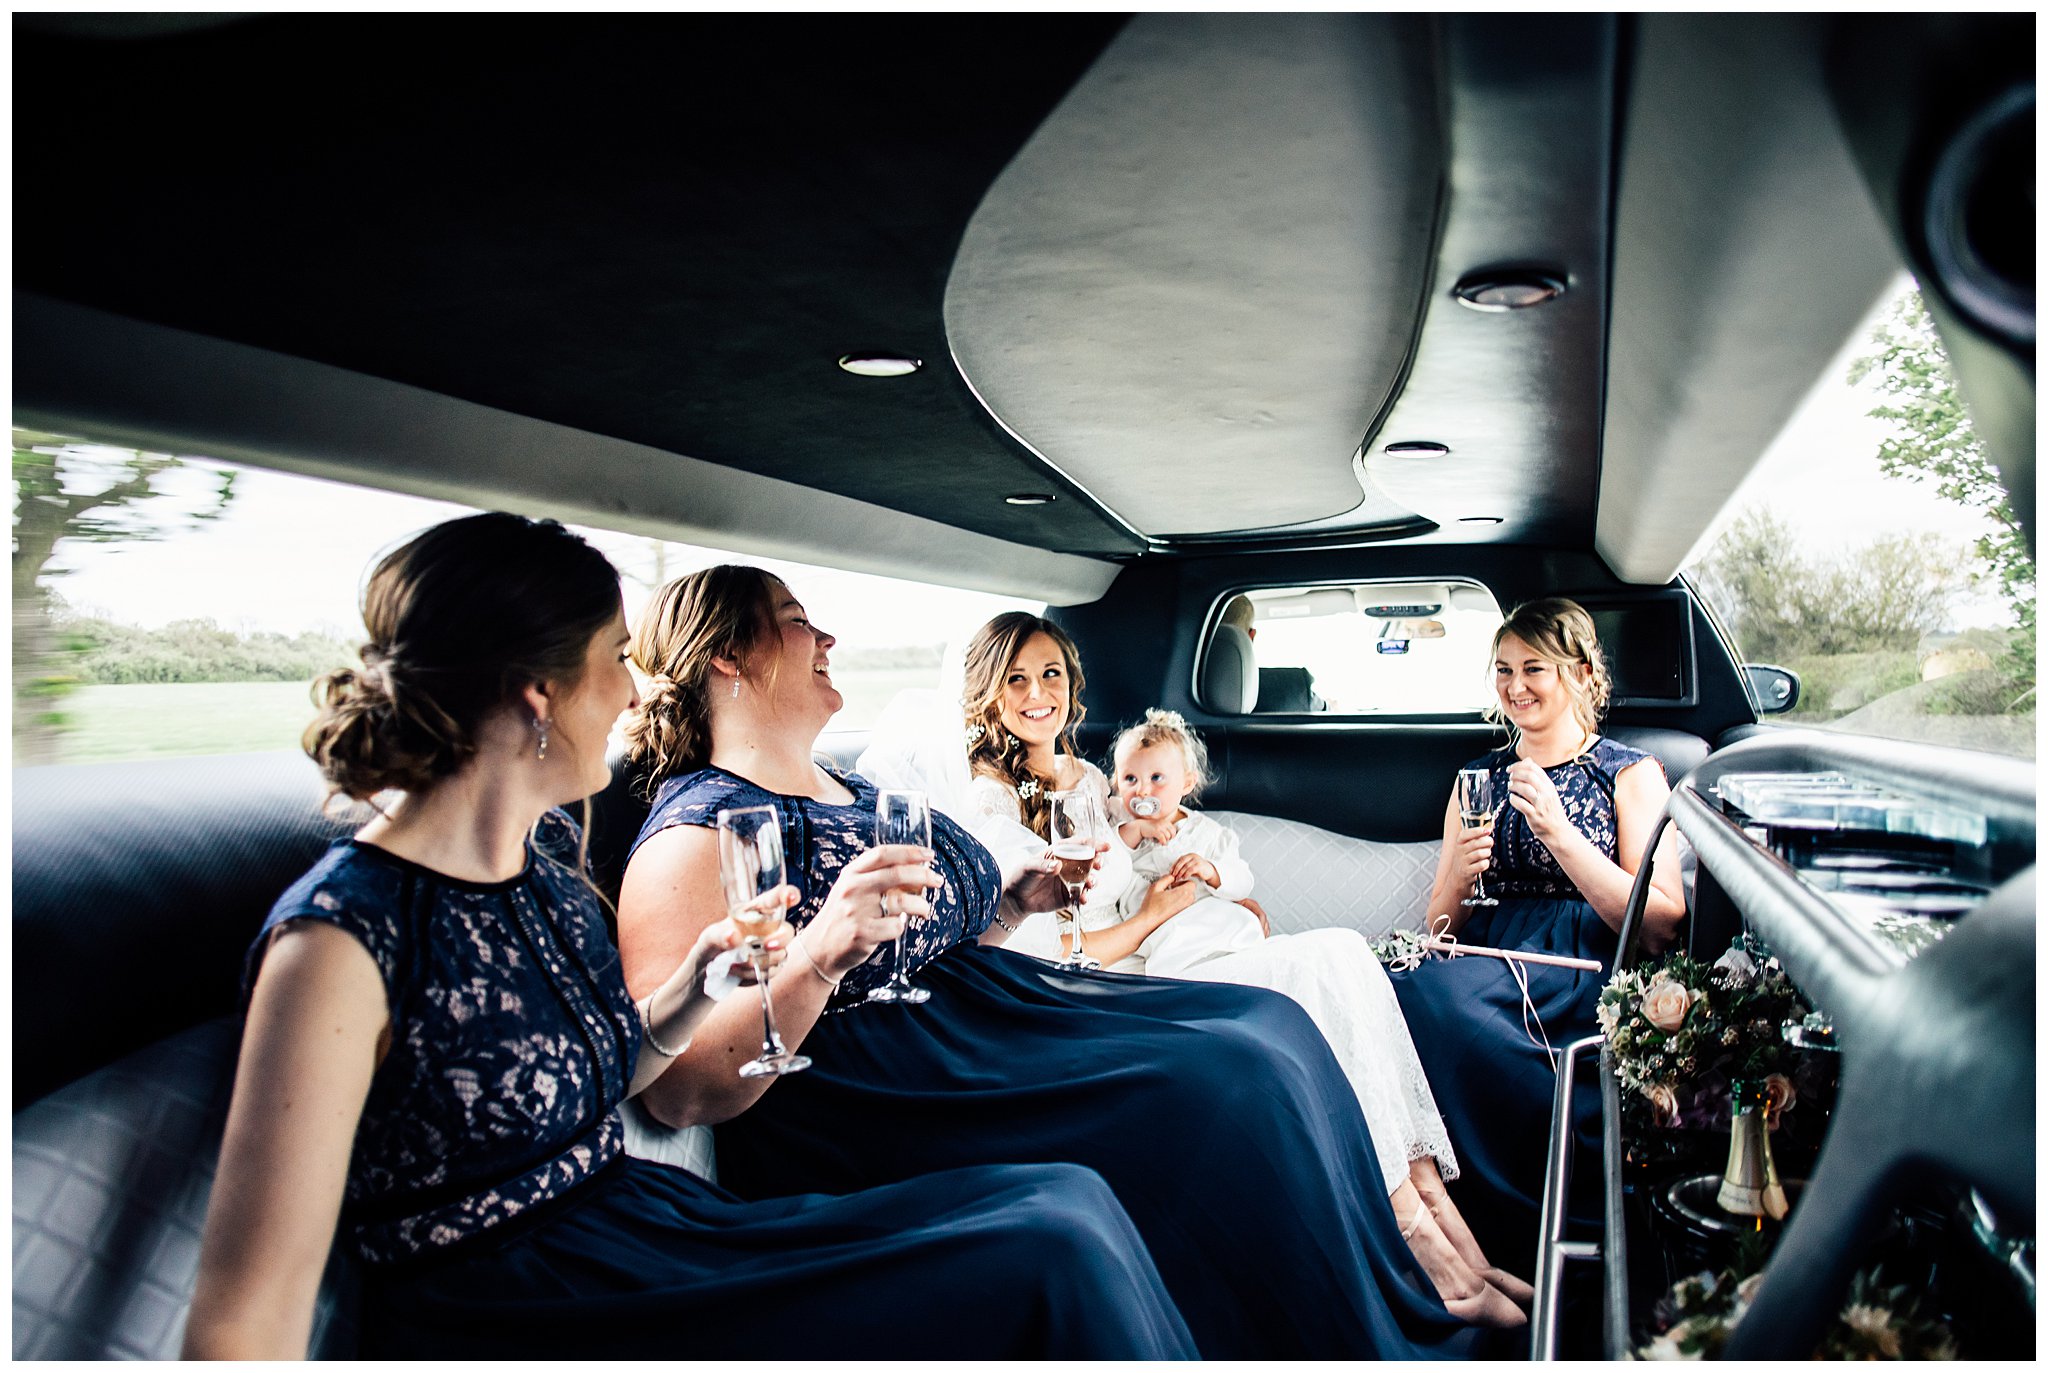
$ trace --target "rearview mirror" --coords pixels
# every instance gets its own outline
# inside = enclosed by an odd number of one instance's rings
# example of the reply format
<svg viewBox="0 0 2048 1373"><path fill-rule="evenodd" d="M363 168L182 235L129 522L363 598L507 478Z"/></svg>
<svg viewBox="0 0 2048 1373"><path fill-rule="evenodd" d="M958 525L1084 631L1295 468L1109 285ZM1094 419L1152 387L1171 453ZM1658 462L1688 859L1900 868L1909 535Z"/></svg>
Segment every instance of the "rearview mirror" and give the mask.
<svg viewBox="0 0 2048 1373"><path fill-rule="evenodd" d="M1768 715L1789 712L1798 705L1801 694L1801 682L1797 673L1782 667L1766 664L1743 664L1742 669L1749 694L1760 714Z"/></svg>

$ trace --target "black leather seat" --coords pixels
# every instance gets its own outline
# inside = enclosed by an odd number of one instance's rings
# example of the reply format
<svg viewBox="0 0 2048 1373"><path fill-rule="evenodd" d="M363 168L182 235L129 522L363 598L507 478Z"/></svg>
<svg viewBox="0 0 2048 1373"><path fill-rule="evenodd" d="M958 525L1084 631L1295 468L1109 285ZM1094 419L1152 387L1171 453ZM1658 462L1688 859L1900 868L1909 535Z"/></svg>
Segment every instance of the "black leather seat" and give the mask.
<svg viewBox="0 0 2048 1373"><path fill-rule="evenodd" d="M1309 669L1301 667L1259 668L1259 684L1257 696L1257 708L1260 713L1295 713L1324 711L1327 704L1313 691L1313 678Z"/></svg>
<svg viewBox="0 0 2048 1373"><path fill-rule="evenodd" d="M196 1277L199 1243L240 1038L239 981L245 951L274 901L333 838L362 823L362 812L323 819L320 776L301 754L264 754L147 763L25 769L15 772L14 966L15 1034L13 1353L16 1358L176 1357ZM354 1264L337 1256L323 1281L311 1349L316 1356L346 1357L354 1350Z"/></svg>

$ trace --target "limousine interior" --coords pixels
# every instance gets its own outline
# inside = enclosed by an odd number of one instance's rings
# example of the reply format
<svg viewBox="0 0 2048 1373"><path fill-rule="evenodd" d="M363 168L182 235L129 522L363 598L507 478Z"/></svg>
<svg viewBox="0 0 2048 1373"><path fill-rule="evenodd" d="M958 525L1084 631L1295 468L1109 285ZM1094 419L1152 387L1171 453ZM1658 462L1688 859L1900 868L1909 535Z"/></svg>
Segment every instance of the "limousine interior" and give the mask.
<svg viewBox="0 0 2048 1373"><path fill-rule="evenodd" d="M1856 1273L1882 1252L1979 1357L2034 1353L2034 769L2029 761L1771 725L1798 685L1771 665L1745 665L1680 568L1824 368L1902 269L1915 275L2031 540L2033 500L2033 16L878 15L831 16L16 16L14 420L31 429L319 476L698 544L1031 598L1074 634L1089 669L1088 750L1154 704L1180 710L1208 739L1218 779L1206 803L1241 827L1279 929L1346 923L1375 934L1420 923L1449 775L1500 737L1456 691L1386 696L1259 655L1304 626L1326 625L1387 681L1426 669L1516 600L1570 594L1594 611L1618 678L1608 728L1664 762L1687 855L1690 949L1710 962L1744 929L1761 938L1830 1024L1836 1083L1810 1113L1803 1189L1728 1354L1793 1357L1813 1350ZM240 954L274 898L336 830L304 758L269 755L17 770L14 787L14 1355L167 1357L177 1351L234 1054ZM1674 1211L1597 1042L1575 1046L1559 1090L1604 1097L1603 1149L1544 1139L1554 1204L1543 1250L1513 1263L1538 1281L1531 1355L1620 1357L1648 1340L1657 1300L1731 1229ZM1814 878L1813 856L1841 837L1738 803L1758 773L1860 786L1946 817L1913 853L1971 895L1918 957L1898 953ZM610 881L638 818L618 785L596 807L592 859ZM313 1350L350 1352L354 1274L334 1259ZM1600 1226L1563 1223L1571 1188L1597 1191ZM843 763L866 739L826 736ZM1224 615L1245 593L1253 633Z"/></svg>

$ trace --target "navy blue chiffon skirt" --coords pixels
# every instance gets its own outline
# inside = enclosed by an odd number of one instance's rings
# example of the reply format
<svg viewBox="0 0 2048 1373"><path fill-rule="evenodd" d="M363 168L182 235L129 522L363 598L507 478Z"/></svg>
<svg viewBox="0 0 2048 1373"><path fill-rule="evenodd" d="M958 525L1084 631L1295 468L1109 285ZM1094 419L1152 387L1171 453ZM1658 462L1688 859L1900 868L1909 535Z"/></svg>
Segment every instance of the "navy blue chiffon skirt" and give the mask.
<svg viewBox="0 0 2048 1373"><path fill-rule="evenodd" d="M1101 1178L1074 1166L966 1168L844 1198L801 1196L747 1203L683 1170L623 1157L563 1197L442 1255L373 1271L365 1283L362 1351L365 1358L1042 1358L1164 1359L1193 1357L1195 1346L1132 1225Z"/></svg>
<svg viewBox="0 0 2048 1373"><path fill-rule="evenodd" d="M720 1180L748 1198L806 1190L844 1193L976 1162L1082 1164L1104 1176L1137 1227L1205 1357L1449 1357L1469 1353L1478 1334L1449 1316L1398 1233L1357 1098L1318 1030L1294 1001L1257 988L1064 971L1025 956L965 943L926 964L912 979L932 993L922 1006L877 1005L823 1017L802 1043L813 1068L779 1080L753 1108L716 1130Z"/></svg>
<svg viewBox="0 0 2048 1373"><path fill-rule="evenodd" d="M1389 975L1460 1165L1461 1175L1448 1189L1490 1260L1526 1277L1533 1273L1556 1075L1552 1061L1525 1025L1524 1000L1507 963L1483 956L1428 960L1415 969ZM1612 969L1617 936L1583 899L1503 898L1499 907L1477 907L1458 936L1461 943L1593 959ZM1597 1032L1597 999L1610 974L1522 964L1543 1036L1559 1051L1572 1040ZM1582 1144L1599 1149L1598 1095L1580 1091L1576 1127ZM1573 1219L1596 1223L1597 1213L1582 1210Z"/></svg>

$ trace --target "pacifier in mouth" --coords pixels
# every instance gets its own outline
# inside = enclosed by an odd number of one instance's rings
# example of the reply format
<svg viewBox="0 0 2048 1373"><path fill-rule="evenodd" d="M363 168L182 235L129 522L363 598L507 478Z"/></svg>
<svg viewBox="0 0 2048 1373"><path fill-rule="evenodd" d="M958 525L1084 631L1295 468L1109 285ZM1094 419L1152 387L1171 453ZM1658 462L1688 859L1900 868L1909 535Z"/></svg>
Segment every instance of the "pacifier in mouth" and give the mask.
<svg viewBox="0 0 2048 1373"><path fill-rule="evenodd" d="M1159 813L1161 808L1158 798L1150 796L1138 796L1130 799L1126 807L1135 818L1155 818Z"/></svg>

